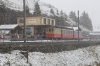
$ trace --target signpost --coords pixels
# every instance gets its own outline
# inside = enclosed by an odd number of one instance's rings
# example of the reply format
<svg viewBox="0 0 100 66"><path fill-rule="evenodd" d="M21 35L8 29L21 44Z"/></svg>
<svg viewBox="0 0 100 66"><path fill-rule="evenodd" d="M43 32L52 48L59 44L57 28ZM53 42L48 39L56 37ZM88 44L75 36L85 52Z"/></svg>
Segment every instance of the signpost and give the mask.
<svg viewBox="0 0 100 66"><path fill-rule="evenodd" d="M78 43L80 39L79 36L79 10L78 12Z"/></svg>
<svg viewBox="0 0 100 66"><path fill-rule="evenodd" d="M24 18L24 43L26 43L26 9L25 4L25 0L23 0L23 6Z"/></svg>

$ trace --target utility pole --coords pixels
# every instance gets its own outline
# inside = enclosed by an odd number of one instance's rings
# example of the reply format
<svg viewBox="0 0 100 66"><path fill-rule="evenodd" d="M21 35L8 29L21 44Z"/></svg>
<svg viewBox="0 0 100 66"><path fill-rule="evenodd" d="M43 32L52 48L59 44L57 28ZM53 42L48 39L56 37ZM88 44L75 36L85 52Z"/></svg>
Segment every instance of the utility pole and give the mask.
<svg viewBox="0 0 100 66"><path fill-rule="evenodd" d="M23 14L24 18L24 43L26 43L26 9L25 5L26 7L25 2L26 4L25 0L23 0L23 8L24 16Z"/></svg>
<svg viewBox="0 0 100 66"><path fill-rule="evenodd" d="M80 39L79 36L79 10L78 12L78 43Z"/></svg>

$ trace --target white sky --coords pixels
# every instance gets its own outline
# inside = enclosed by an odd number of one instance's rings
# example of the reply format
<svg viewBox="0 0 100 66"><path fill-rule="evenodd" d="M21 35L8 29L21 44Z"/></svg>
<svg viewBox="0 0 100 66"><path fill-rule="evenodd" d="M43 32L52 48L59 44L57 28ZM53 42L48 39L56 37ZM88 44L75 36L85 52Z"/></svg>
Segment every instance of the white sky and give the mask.
<svg viewBox="0 0 100 66"><path fill-rule="evenodd" d="M92 21L93 27L94 27L94 31L100 31L100 0L40 0L40 1L48 3L54 6L55 7L59 9L57 10L62 10L67 13L68 16L70 12L71 11L75 11L77 15L77 13L78 9L80 13L80 15L81 15L83 11L87 12Z"/></svg>

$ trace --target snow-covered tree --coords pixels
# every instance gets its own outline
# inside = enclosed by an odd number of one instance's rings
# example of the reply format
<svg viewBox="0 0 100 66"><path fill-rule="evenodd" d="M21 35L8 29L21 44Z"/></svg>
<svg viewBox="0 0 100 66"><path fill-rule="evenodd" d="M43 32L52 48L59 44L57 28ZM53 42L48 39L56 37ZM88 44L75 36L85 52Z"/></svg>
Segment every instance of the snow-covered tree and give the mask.
<svg viewBox="0 0 100 66"><path fill-rule="evenodd" d="M71 11L69 15L69 16L73 21L78 22L78 19L75 13L76 12Z"/></svg>
<svg viewBox="0 0 100 66"><path fill-rule="evenodd" d="M28 16L29 12L29 8L27 4L26 6L26 13Z"/></svg>
<svg viewBox="0 0 100 66"><path fill-rule="evenodd" d="M54 10L52 8L50 11L51 14L55 15L54 12Z"/></svg>
<svg viewBox="0 0 100 66"><path fill-rule="evenodd" d="M57 10L57 15L59 15L58 8Z"/></svg>
<svg viewBox="0 0 100 66"><path fill-rule="evenodd" d="M39 5L37 1L35 4L35 6L33 14L35 16L40 16L41 14L40 6Z"/></svg>
<svg viewBox="0 0 100 66"><path fill-rule="evenodd" d="M86 14L85 10L80 17L80 22L82 25L90 30L93 30L91 18L90 20L89 16L87 12Z"/></svg>
<svg viewBox="0 0 100 66"><path fill-rule="evenodd" d="M63 16L63 11L61 9L60 16Z"/></svg>

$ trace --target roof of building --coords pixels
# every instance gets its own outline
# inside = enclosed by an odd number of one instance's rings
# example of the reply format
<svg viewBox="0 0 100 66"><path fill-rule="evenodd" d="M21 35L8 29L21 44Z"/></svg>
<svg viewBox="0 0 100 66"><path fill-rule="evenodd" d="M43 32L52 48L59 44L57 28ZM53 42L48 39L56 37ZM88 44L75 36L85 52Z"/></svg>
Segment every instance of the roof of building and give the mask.
<svg viewBox="0 0 100 66"><path fill-rule="evenodd" d="M88 33L91 35L100 35L100 31L95 32L97 31L95 31L93 32Z"/></svg>
<svg viewBox="0 0 100 66"><path fill-rule="evenodd" d="M13 29L19 25L17 24L8 24L4 25L0 25L0 29Z"/></svg>

